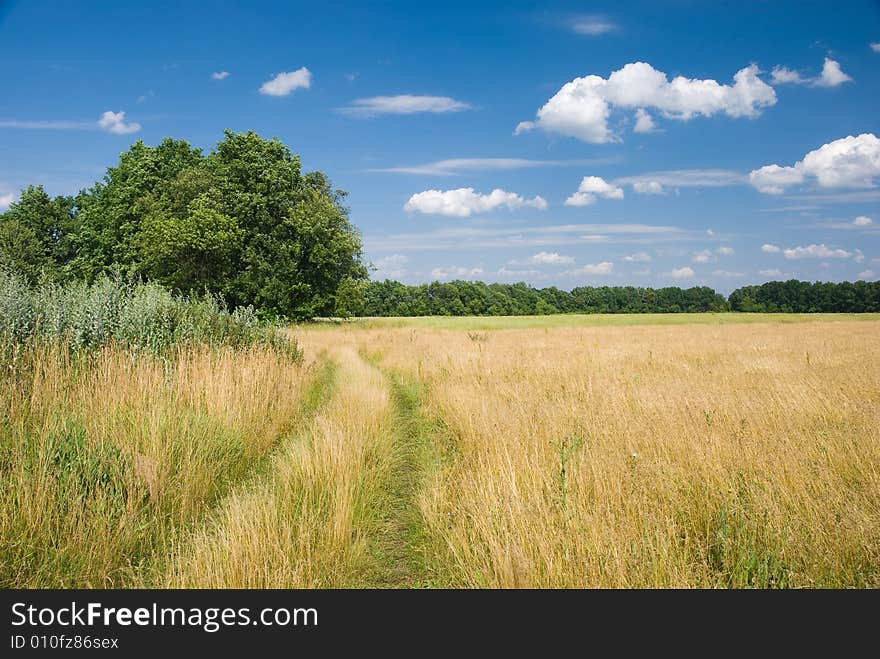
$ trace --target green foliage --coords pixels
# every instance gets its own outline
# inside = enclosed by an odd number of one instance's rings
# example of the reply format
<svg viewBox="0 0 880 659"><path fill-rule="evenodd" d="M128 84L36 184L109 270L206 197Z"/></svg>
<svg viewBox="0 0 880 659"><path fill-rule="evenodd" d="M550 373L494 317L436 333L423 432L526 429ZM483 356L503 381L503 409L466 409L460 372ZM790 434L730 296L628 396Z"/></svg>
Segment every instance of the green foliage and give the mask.
<svg viewBox="0 0 880 659"><path fill-rule="evenodd" d="M650 289L631 287L579 287L567 292L554 287L535 289L524 283L508 284L459 281L444 283L437 282L418 286L408 286L394 281L386 280L382 282L369 282L365 287L363 297L364 301L357 315L368 316L450 316L476 315L481 316L548 315L562 313L664 313L722 311L727 309L724 297L707 287Z"/></svg>
<svg viewBox="0 0 880 659"><path fill-rule="evenodd" d="M23 190L19 199L4 213L0 215L0 267L16 269L30 281L35 281L42 275L56 276L72 257L73 251L72 238L76 231L77 223L74 211L75 201L69 197L59 197L52 199L41 186L30 186Z"/></svg>
<svg viewBox="0 0 880 659"><path fill-rule="evenodd" d="M228 130L214 152L206 155L184 141L167 138L154 148L138 141L120 156L119 164L109 168L102 181L74 198L51 198L40 188L28 188L0 219L0 266L19 272L31 283L44 277L58 281L81 279L92 283L103 275L120 272L158 282L184 294L206 290L223 297L234 307L254 305L267 317L286 316L299 319L350 311L360 304L360 283L368 275L361 261L361 241L342 202L346 193L334 189L323 172L302 173L299 158L277 139L265 140L254 133L236 134Z"/></svg>
<svg viewBox="0 0 880 659"><path fill-rule="evenodd" d="M67 345L74 351L97 349L112 342L132 349L161 353L173 348L194 345L227 346L242 348L254 345L265 345L297 359L301 356L295 343L286 336L281 328L260 321L252 307L240 307L229 313L220 297L207 292L203 295L177 296L158 284L125 282L105 276L98 277L94 283L74 282L66 285L48 282L36 287L29 285L24 276L0 271L0 352L9 353L14 347L32 340L44 340Z"/></svg>
<svg viewBox="0 0 880 659"><path fill-rule="evenodd" d="M880 311L880 282L820 282L812 283L795 280L768 282L758 286L748 286L737 289L729 297L730 308L734 311L750 312L825 313L870 313Z"/></svg>

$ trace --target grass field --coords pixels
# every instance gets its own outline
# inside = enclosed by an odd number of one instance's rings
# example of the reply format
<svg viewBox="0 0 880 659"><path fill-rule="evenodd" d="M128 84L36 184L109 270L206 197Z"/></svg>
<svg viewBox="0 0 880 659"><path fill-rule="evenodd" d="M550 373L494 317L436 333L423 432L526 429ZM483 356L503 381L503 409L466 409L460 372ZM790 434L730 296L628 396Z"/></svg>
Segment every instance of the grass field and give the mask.
<svg viewBox="0 0 880 659"><path fill-rule="evenodd" d="M85 359L47 348L24 354L0 385L0 587L37 587L880 587L880 316L704 315L374 319L293 327L306 358L299 364L263 347L191 349L172 359L108 347Z"/></svg>

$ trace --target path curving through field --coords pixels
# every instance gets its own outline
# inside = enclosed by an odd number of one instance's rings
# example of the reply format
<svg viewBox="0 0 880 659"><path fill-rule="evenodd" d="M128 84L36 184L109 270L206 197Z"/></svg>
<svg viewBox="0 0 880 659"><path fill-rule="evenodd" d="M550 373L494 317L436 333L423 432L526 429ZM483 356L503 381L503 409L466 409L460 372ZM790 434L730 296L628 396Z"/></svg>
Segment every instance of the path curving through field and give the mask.
<svg viewBox="0 0 880 659"><path fill-rule="evenodd" d="M421 518L416 501L423 471L419 461L423 451L418 412L418 387L384 372L363 357L352 343L322 346L324 371L333 371L333 383L307 404L309 415L302 415L302 427L278 447L259 476L240 485L216 506L206 521L178 540L159 569L154 585L167 587L274 588L344 587L387 588L429 587L437 582L429 574L421 544Z"/></svg>

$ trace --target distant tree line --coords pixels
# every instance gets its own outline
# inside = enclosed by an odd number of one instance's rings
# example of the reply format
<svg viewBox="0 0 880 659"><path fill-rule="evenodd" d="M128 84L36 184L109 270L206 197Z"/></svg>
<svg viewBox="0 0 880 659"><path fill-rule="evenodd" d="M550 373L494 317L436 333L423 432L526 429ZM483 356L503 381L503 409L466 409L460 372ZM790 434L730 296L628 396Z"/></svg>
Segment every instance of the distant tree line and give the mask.
<svg viewBox="0 0 880 659"><path fill-rule="evenodd" d="M708 287L667 287L658 289L627 286L577 287L568 292L555 287L535 288L523 283L508 284L467 281L436 282L419 285L406 285L396 281L369 281L363 292L363 305L357 308L356 316L497 315L528 315L570 313L681 313L735 311L746 312L851 312L880 312L880 282L811 283L794 280L744 287L733 292L728 299Z"/></svg>
<svg viewBox="0 0 880 659"><path fill-rule="evenodd" d="M238 134L227 131L215 150L206 155L184 141L167 138L154 148L137 141L106 174L102 181L74 196L50 197L41 186L30 186L0 217L0 268L16 272L33 284L39 280L93 282L105 274L152 281L184 294L209 292L221 296L233 308L252 305L266 315L301 319L324 315L350 315L368 271L362 261L360 235L350 223L342 191L334 189L323 172L302 172L299 158L277 139L265 140L254 133Z"/></svg>
<svg viewBox="0 0 880 659"><path fill-rule="evenodd" d="M553 287L537 289L524 283L504 284L467 281L435 282L428 284L409 286L396 281L370 281L364 289L363 304L357 315L367 316L486 315L527 315L569 313L671 313L723 311L728 307L724 297L708 287L694 287L686 289L671 287L658 289L634 287L579 287L566 291Z"/></svg>
<svg viewBox="0 0 880 659"><path fill-rule="evenodd" d="M859 313L870 312L880 312L880 282L867 282L863 281L832 283L813 283L795 280L769 282L759 285L742 287L732 292L728 299L731 311L752 312L834 313L841 312Z"/></svg>

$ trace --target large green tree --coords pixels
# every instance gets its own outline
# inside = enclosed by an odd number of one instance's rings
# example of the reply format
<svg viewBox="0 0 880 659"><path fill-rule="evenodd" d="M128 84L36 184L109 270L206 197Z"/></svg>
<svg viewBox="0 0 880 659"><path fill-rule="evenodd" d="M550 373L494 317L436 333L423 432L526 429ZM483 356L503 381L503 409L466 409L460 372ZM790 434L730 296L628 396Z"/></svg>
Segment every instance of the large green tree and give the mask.
<svg viewBox="0 0 880 659"><path fill-rule="evenodd" d="M207 156L183 140L166 139L153 148L139 141L120 156L119 164L108 169L104 179L82 195L77 204L79 230L75 238L76 254L66 272L89 280L103 272L118 270L157 281L184 292L207 289L223 295L232 305L253 304L267 314L301 318L350 312L358 307L366 270L362 262L360 236L349 220L342 190L334 190L323 172L302 173L299 158L277 139L265 140L253 132L239 134L228 131L215 150Z"/></svg>
<svg viewBox="0 0 880 659"><path fill-rule="evenodd" d="M71 259L74 248L72 241L77 229L77 222L75 210L76 200L71 197L50 197L41 186L29 186L21 192L19 199L11 204L8 210L0 216L0 266L15 269L32 281L42 276L58 277Z"/></svg>

